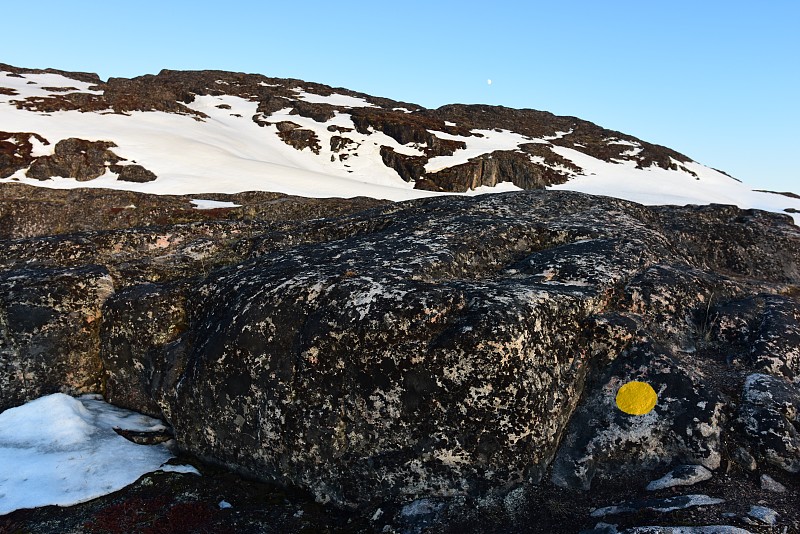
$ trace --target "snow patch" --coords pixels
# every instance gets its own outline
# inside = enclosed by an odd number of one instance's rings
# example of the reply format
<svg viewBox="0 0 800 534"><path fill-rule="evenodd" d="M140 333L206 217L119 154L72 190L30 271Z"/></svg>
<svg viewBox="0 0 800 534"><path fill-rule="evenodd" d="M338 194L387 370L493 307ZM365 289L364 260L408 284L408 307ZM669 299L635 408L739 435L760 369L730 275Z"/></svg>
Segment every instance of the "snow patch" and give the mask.
<svg viewBox="0 0 800 534"><path fill-rule="evenodd" d="M188 465L174 465L168 464L160 467L158 471L166 472L170 472L184 474L192 474L196 475L201 476L201 474L194 466Z"/></svg>
<svg viewBox="0 0 800 534"><path fill-rule="evenodd" d="M430 159L425 166L425 171L433 173L449 167L466 163L471 159L485 154L500 150L516 150L521 144L532 143L548 143L543 140L535 139L507 130L472 130L473 136L465 136L455 135L444 132L428 130L429 132L440 139L447 140L463 141L466 145L466 149L460 149L450 156L438 156Z"/></svg>
<svg viewBox="0 0 800 534"><path fill-rule="evenodd" d="M97 84L72 79L61 75L52 73L22 74L22 77L10 76L10 72L1 71L0 76L0 87L10 88L16 91L16 95L0 95L0 103L7 103L14 100L23 100L29 97L42 97L75 93L103 94L103 90L93 90L89 88ZM47 88L70 88L65 91L49 91ZM29 85L31 81L35 83Z"/></svg>
<svg viewBox="0 0 800 534"><path fill-rule="evenodd" d="M233 208L240 207L242 206L233 202L225 201L219 201L203 199L191 199L191 203L194 205L194 209L203 210L223 208Z"/></svg>
<svg viewBox="0 0 800 534"><path fill-rule="evenodd" d="M800 200L780 195L755 191L748 186L720 172L695 162L676 162L696 175L680 170L670 170L654 166L644 169L637 169L635 161L606 162L574 149L553 145L553 152L571 161L583 170L579 175L562 184L552 185L549 189L574 191L623 199L647 205L727 204L746 209L752 208L781 213L787 208L800 209ZM800 213L793 213L795 224L800 225Z"/></svg>
<svg viewBox="0 0 800 534"><path fill-rule="evenodd" d="M114 428L138 431L150 431L164 429L163 425L159 420L109 405L99 395L88 395L77 398L58 393L0 412L0 516L18 509L51 505L68 506L87 501L118 490L134 482L145 473L157 470L173 456L164 444L148 446L132 443L116 433Z"/></svg>
<svg viewBox="0 0 800 534"><path fill-rule="evenodd" d="M379 107L367 102L363 97L355 97L336 93L326 96L310 93L301 90L298 94L298 97L303 100L310 103L320 103L334 106L351 107L349 108L360 107Z"/></svg>

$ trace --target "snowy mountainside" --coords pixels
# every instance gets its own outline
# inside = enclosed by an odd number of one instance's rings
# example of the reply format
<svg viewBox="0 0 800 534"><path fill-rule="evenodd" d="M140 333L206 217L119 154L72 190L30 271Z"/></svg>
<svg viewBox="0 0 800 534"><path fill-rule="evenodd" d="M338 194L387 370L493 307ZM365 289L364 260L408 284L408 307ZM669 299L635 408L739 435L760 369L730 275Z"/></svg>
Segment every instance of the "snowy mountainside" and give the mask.
<svg viewBox="0 0 800 534"><path fill-rule="evenodd" d="M800 223L800 198L757 191L721 172L704 166L677 152L573 117L559 117L546 112L477 105L450 105L432 109L305 81L217 71L169 71L130 79L112 78L105 82L94 74L26 69L0 64L0 180L55 188L100 187L161 194L224 193L258 190L312 197L368 197L402 200L444 193L478 193L548 187L612 196L649 204L721 203L790 213Z"/></svg>

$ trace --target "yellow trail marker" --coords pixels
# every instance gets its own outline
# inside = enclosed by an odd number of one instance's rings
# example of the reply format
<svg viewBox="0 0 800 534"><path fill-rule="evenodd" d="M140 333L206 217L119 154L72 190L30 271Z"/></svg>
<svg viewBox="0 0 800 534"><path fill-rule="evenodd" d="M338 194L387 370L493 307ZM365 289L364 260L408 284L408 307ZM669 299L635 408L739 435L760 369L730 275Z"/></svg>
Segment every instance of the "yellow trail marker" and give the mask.
<svg viewBox="0 0 800 534"><path fill-rule="evenodd" d="M624 412L631 415L643 415L649 413L655 406L657 402L657 395L654 389L647 383L637 381L633 381L625 384L618 390L616 398L616 403L619 409Z"/></svg>

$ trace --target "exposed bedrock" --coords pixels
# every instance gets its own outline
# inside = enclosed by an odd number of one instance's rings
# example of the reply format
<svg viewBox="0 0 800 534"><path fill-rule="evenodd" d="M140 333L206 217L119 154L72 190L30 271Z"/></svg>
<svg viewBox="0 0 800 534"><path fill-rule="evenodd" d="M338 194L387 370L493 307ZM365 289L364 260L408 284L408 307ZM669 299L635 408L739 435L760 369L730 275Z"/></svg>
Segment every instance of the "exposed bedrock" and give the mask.
<svg viewBox="0 0 800 534"><path fill-rule="evenodd" d="M35 336L57 320L49 316L27 324L15 307L22 301L44 306L45 296L23 298L11 281L26 265L69 266L113 281L114 293L93 293L68 309L101 306L101 326L53 333L70 339L102 362L94 376L112 402L162 416L173 425L179 445L198 456L243 472L308 489L320 500L354 508L380 501L504 494L547 477L566 488L587 489L597 480L664 472L676 465L701 465L713 471L746 454L758 463L796 473L800 460L797 443L799 232L788 217L726 207L647 207L624 201L565 192L533 191L477 197L444 197L381 206L351 215L276 224L253 220L220 221L82 234L65 245L10 241L1 283L11 288L0 312L0 341L6 363L23 361L40 343ZM624 415L613 403L617 388L632 379L650 383L660 397L654 410L645 416ZM69 288L69 281L40 273L26 280L32 295L45 295L44 286ZM726 245L703 250L709 235ZM80 351L67 349L52 357L66 359ZM82 316L64 308L63 316L79 322Z"/></svg>

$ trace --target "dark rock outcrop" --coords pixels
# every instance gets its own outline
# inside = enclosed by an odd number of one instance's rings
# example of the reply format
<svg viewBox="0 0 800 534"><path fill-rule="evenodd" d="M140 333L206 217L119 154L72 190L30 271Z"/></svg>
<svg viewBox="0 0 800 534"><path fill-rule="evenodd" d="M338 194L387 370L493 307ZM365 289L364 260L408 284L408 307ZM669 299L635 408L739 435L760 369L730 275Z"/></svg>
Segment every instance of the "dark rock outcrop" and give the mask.
<svg viewBox="0 0 800 534"><path fill-rule="evenodd" d="M316 154L319 154L320 148L319 140L315 132L311 130L302 128L297 124L290 121L283 121L276 124L278 135L285 143L299 150L308 148Z"/></svg>
<svg viewBox="0 0 800 534"><path fill-rule="evenodd" d="M118 180L124 181L141 183L153 181L157 179L157 176L152 172L137 164L129 164L127 165L110 165L109 167L111 171L118 174Z"/></svg>
<svg viewBox="0 0 800 534"><path fill-rule="evenodd" d="M463 192L483 186L493 187L502 182L509 181L523 189L542 189L547 186L565 182L570 175L563 172L554 171L551 167L534 163L528 154L511 151L497 151L471 159L468 163L457 165L425 175L425 184L419 184L418 188L445 191ZM428 184L435 184L434 189Z"/></svg>
<svg viewBox="0 0 800 534"><path fill-rule="evenodd" d="M101 309L105 301L114 291L113 279L107 269L100 266L90 265L73 268L29 269L24 268L0 272L0 410L55 392L74 394L101 391L103 366L100 357L99 336Z"/></svg>
<svg viewBox="0 0 800 534"><path fill-rule="evenodd" d="M74 178L79 181L87 181L97 178L105 173L108 165L117 163L121 159L108 149L117 146L113 143L104 141L87 141L82 139L68 138L56 143L54 155L40 157L35 160L27 172L28 177L40 180L45 180L56 176Z"/></svg>
<svg viewBox="0 0 800 534"><path fill-rule="evenodd" d="M741 425L743 432L752 445L752 449L757 459L794 474L800 472L800 392L797 387L776 376L761 374L753 374L748 376L743 387L737 422Z"/></svg>
<svg viewBox="0 0 800 534"><path fill-rule="evenodd" d="M418 188L431 189L430 187L420 187L420 184L424 185L428 182L420 182L425 173L425 165L427 158L420 156L412 156L396 152L393 148L386 146L381 146L380 154L385 165L392 168L407 182L415 182Z"/></svg>
<svg viewBox="0 0 800 534"><path fill-rule="evenodd" d="M33 146L31 142L32 137L44 145L50 145L48 141L39 135L34 133L18 133L0 132L0 178L6 178L18 171L29 167L35 158L32 154Z"/></svg>
<svg viewBox="0 0 800 534"><path fill-rule="evenodd" d="M234 199L243 206L186 222L175 207L162 211L160 224L3 241L1 335L9 406L52 388L103 391L112 402L166 418L182 450L231 469L308 490L318 498L375 518L392 509L388 523L414 528L424 523L466 525L476 517L506 525L543 498L537 487L582 504L590 520L583 489L617 487L592 501L595 507L635 499L628 491L680 464L702 465L716 474L708 483L730 498L722 470L748 454L782 481L798 467L796 345L800 233L786 216L724 206L647 207L624 201L565 192L541 191L474 197L445 197L378 206L356 213L334 204L320 219L270 220L265 209L301 201L276 196L260 205L247 195L215 198ZM613 395L630 380L647 381L659 394L655 410L640 417L617 410ZM79 377L17 371L44 353L55 370L86 362ZM702 247L710 236L729 245ZM777 501L767 503L784 515L789 508ZM171 207L187 198L158 198Z"/></svg>

